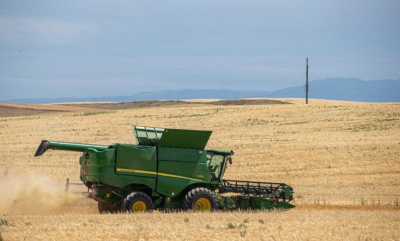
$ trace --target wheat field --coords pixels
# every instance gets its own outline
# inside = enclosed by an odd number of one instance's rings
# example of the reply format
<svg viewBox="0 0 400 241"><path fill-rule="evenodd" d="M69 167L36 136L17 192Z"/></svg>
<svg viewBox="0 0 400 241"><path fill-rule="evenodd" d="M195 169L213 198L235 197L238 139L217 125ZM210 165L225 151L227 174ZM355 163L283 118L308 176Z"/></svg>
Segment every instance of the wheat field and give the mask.
<svg viewBox="0 0 400 241"><path fill-rule="evenodd" d="M59 108L65 112L40 113L36 115L8 117L3 112L0 118L0 138L3 152L0 158L0 237L5 240L229 240L400 240L400 164L400 103L364 103L311 100L309 106L296 99L286 99L293 104L220 106L203 104L188 106L169 106L116 110L97 110L77 107L45 106L53 111ZM33 154L42 139L108 145L115 143L135 143L131 125L140 125L171 128L213 130L207 149L234 150L233 163L226 171L225 178L230 179L278 182L286 183L294 188L294 203L297 207L288 211L192 213L164 213L156 211L150 214L98 214L95 202L82 196L64 192L65 179L69 177L71 182L79 182L79 153L49 150L43 156L34 158ZM81 190L78 185L74 190Z"/></svg>

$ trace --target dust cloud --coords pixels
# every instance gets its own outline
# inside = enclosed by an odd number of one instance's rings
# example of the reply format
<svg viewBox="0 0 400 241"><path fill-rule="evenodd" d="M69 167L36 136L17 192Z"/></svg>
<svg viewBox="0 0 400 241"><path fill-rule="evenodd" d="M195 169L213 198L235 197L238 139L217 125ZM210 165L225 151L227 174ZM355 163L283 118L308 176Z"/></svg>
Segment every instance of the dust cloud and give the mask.
<svg viewBox="0 0 400 241"><path fill-rule="evenodd" d="M64 192L64 185L56 182L50 178L45 176L33 173L17 174L7 170L0 172L0 214L37 214L56 213L69 212L74 210L74 206L77 206L79 202L87 204L84 200L87 199L85 196Z"/></svg>

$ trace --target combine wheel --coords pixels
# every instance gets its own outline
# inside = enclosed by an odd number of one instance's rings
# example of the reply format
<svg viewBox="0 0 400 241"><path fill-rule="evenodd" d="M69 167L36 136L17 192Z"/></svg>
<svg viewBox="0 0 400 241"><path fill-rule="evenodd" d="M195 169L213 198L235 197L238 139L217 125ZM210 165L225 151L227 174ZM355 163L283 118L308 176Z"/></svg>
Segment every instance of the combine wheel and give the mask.
<svg viewBox="0 0 400 241"><path fill-rule="evenodd" d="M121 211L120 205L111 203L108 203L98 202L98 209L100 213L115 213L119 211Z"/></svg>
<svg viewBox="0 0 400 241"><path fill-rule="evenodd" d="M182 209L185 210L192 210L198 212L213 211L217 210L218 206L217 202L211 191L205 188L201 187L197 188L195 188L191 190L187 193L183 199L182 205Z"/></svg>
<svg viewBox="0 0 400 241"><path fill-rule="evenodd" d="M154 207L152 201L148 195L142 192L133 192L124 198L122 205L122 210L125 211L132 213L147 212L152 212Z"/></svg>

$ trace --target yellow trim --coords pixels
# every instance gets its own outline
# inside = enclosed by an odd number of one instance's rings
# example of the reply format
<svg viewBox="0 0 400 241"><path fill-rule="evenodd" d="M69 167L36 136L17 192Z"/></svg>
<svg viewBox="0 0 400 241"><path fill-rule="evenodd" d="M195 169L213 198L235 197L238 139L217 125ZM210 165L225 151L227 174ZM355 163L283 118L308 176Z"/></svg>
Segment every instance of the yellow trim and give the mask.
<svg viewBox="0 0 400 241"><path fill-rule="evenodd" d="M153 175L157 175L157 172L146 171L142 170L131 169L117 168L117 172L124 172L135 173L148 174ZM199 179L196 179L182 176L169 174L163 173L158 173L159 176L173 177L174 178L185 179L190 180L197 181L201 182L203 180Z"/></svg>
<svg viewBox="0 0 400 241"><path fill-rule="evenodd" d="M177 178L190 180L199 181L203 181L199 179L190 178L182 176L175 175L163 173L158 173L158 175L163 176Z"/></svg>
<svg viewBox="0 0 400 241"><path fill-rule="evenodd" d="M147 174L153 175L157 175L157 173L155 172L141 170L129 169L117 168L117 171L120 172L138 173Z"/></svg>

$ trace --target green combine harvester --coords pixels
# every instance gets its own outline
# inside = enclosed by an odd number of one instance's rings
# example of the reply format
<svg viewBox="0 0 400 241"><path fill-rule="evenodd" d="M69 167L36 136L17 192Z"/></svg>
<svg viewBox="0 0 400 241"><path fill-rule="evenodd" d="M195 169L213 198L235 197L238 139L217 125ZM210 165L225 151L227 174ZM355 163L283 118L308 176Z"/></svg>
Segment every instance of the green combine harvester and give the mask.
<svg viewBox="0 0 400 241"><path fill-rule="evenodd" d="M100 212L116 212L120 211L135 212L150 212L155 209L160 210L185 210L204 211L246 209L287 209L296 207L289 203L293 198L293 188L283 183L230 180L223 179L228 162L232 164L233 151L213 150L204 149L212 132L212 131L174 129L134 126L133 130L137 141L137 145L123 144L116 144L108 146L50 141L44 139L36 151L35 156L39 156L49 149L81 152L83 153L79 160L80 166L80 179L87 188L91 190L91 197L98 202L98 208Z"/></svg>

